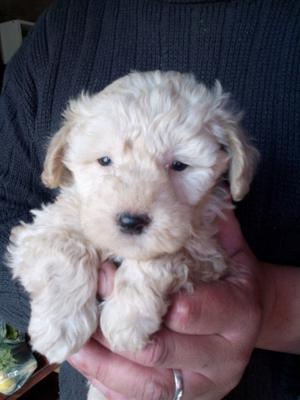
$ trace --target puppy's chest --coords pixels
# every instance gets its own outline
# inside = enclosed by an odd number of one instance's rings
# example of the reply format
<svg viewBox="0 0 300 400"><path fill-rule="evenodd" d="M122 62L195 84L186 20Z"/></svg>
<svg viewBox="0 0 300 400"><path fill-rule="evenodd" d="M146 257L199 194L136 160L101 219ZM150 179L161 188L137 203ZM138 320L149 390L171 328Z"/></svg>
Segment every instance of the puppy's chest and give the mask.
<svg viewBox="0 0 300 400"><path fill-rule="evenodd" d="M182 249L182 250L172 255L172 254L167 256L169 261L170 259L173 264L175 269L178 265L183 265L187 267L189 272L189 281L196 283L202 280L203 276L202 271L203 273L205 269L205 275L208 269L213 269L213 268L210 262L204 262L203 259L196 257L189 253L187 249ZM113 264L118 268L120 267L125 260L124 258L119 256L113 255L103 252L101 259L102 262L107 261L111 262ZM149 264L149 259L145 263ZM164 265L162 261L162 269ZM162 260L165 256L162 256ZM142 263L144 261L139 261Z"/></svg>

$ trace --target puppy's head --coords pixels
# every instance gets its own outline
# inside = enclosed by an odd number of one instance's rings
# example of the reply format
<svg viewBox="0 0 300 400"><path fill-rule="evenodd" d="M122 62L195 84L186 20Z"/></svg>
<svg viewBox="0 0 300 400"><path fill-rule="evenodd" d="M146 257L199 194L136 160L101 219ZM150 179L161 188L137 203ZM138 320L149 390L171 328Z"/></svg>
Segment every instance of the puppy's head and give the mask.
<svg viewBox="0 0 300 400"><path fill-rule="evenodd" d="M254 169L256 153L239 127L240 115L228 110L228 95L224 94L219 83L211 90L196 82L193 76L172 72L155 72L133 73L116 81L97 95L83 97L71 102L66 112L64 125L51 141L46 158L42 180L50 188L71 184L80 200L80 221L83 232L98 248L104 248L122 257L144 259L178 251L184 244L192 231L194 211L216 184L223 173L228 172L233 200L240 200L247 193Z"/></svg>

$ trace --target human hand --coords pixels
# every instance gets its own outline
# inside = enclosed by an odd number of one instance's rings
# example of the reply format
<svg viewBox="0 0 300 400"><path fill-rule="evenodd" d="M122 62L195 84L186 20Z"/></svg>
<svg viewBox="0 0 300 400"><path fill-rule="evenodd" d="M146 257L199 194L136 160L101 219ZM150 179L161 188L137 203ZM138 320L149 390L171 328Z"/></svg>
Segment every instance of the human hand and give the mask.
<svg viewBox="0 0 300 400"><path fill-rule="evenodd" d="M202 283L195 288L193 294L183 293L177 294L172 300L172 305L165 320L164 327L154 335L150 344L142 352L116 354L111 352L107 343L101 334L97 333L82 349L79 353L70 359L71 364L86 376L94 385L112 400L131 399L145 400L150 399L172 399L174 391L173 375L171 369L181 369L184 381L184 399L213 400L221 399L238 383L247 364L258 335L261 317L259 277L259 264L249 249L243 238L233 212L229 210L226 222L220 221L220 242L228 254L232 267L228 276L221 280L209 283ZM111 291L113 284L114 267L106 262L102 268L100 288L101 294L105 296Z"/></svg>

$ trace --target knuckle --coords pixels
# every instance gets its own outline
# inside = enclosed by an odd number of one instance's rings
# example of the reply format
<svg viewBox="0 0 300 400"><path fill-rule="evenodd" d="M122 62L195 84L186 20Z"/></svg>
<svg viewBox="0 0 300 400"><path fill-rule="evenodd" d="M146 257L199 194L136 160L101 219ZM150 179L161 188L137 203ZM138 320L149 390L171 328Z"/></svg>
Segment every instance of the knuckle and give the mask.
<svg viewBox="0 0 300 400"><path fill-rule="evenodd" d="M175 307L174 320L176 325L178 325L180 329L184 329L189 326L194 314L194 306L191 298L186 297L182 297L178 302Z"/></svg>
<svg viewBox="0 0 300 400"><path fill-rule="evenodd" d="M92 374L93 376L93 378L102 383L103 383L109 380L107 378L109 374L109 369L106 363L101 363L99 362L96 367Z"/></svg>
<svg viewBox="0 0 300 400"><path fill-rule="evenodd" d="M71 365L74 368L84 375L86 376L87 375L90 373L89 367L85 360L85 358L80 355L80 351L79 353L73 355L68 358L67 360Z"/></svg>
<svg viewBox="0 0 300 400"><path fill-rule="evenodd" d="M156 367L163 366L168 357L169 352L167 347L164 341L161 337L158 336L155 341L155 343L151 346L150 347L149 351L146 357L145 363L150 367Z"/></svg>
<svg viewBox="0 0 300 400"><path fill-rule="evenodd" d="M161 382L156 379L158 378L152 378L145 384L143 393L141 398L140 396L140 400L168 400L171 398L172 388L168 386L167 382Z"/></svg>

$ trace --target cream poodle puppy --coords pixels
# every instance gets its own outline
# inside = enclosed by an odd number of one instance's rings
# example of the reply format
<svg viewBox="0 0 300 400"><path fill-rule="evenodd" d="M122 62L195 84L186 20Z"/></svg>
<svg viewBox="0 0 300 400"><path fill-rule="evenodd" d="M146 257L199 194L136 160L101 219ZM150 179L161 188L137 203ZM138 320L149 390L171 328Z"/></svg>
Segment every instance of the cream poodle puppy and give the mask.
<svg viewBox="0 0 300 400"><path fill-rule="evenodd" d="M86 95L71 101L65 113L63 126L51 139L45 161L42 179L48 188L61 188L56 201L32 212L34 219L31 224L22 223L12 231L8 254L14 278L18 278L31 296L31 315L29 331L33 348L47 357L50 362L60 363L79 350L99 326L113 349L135 351L144 347L153 333L158 330L168 307L168 296L182 288L190 289L197 280L215 280L222 276L228 267L226 258L216 241L216 217L222 215L222 209L228 207L224 185L224 177L229 180L231 195L235 201L241 200L247 192L252 178L257 152L250 144L240 127L241 115L231 110L228 104L229 97L218 83L210 90L192 76L175 72L135 72L115 81L98 94ZM96 298L98 270L101 261L116 258L122 262L116 274L113 293L99 305ZM89 397L98 398L95 393Z"/></svg>

